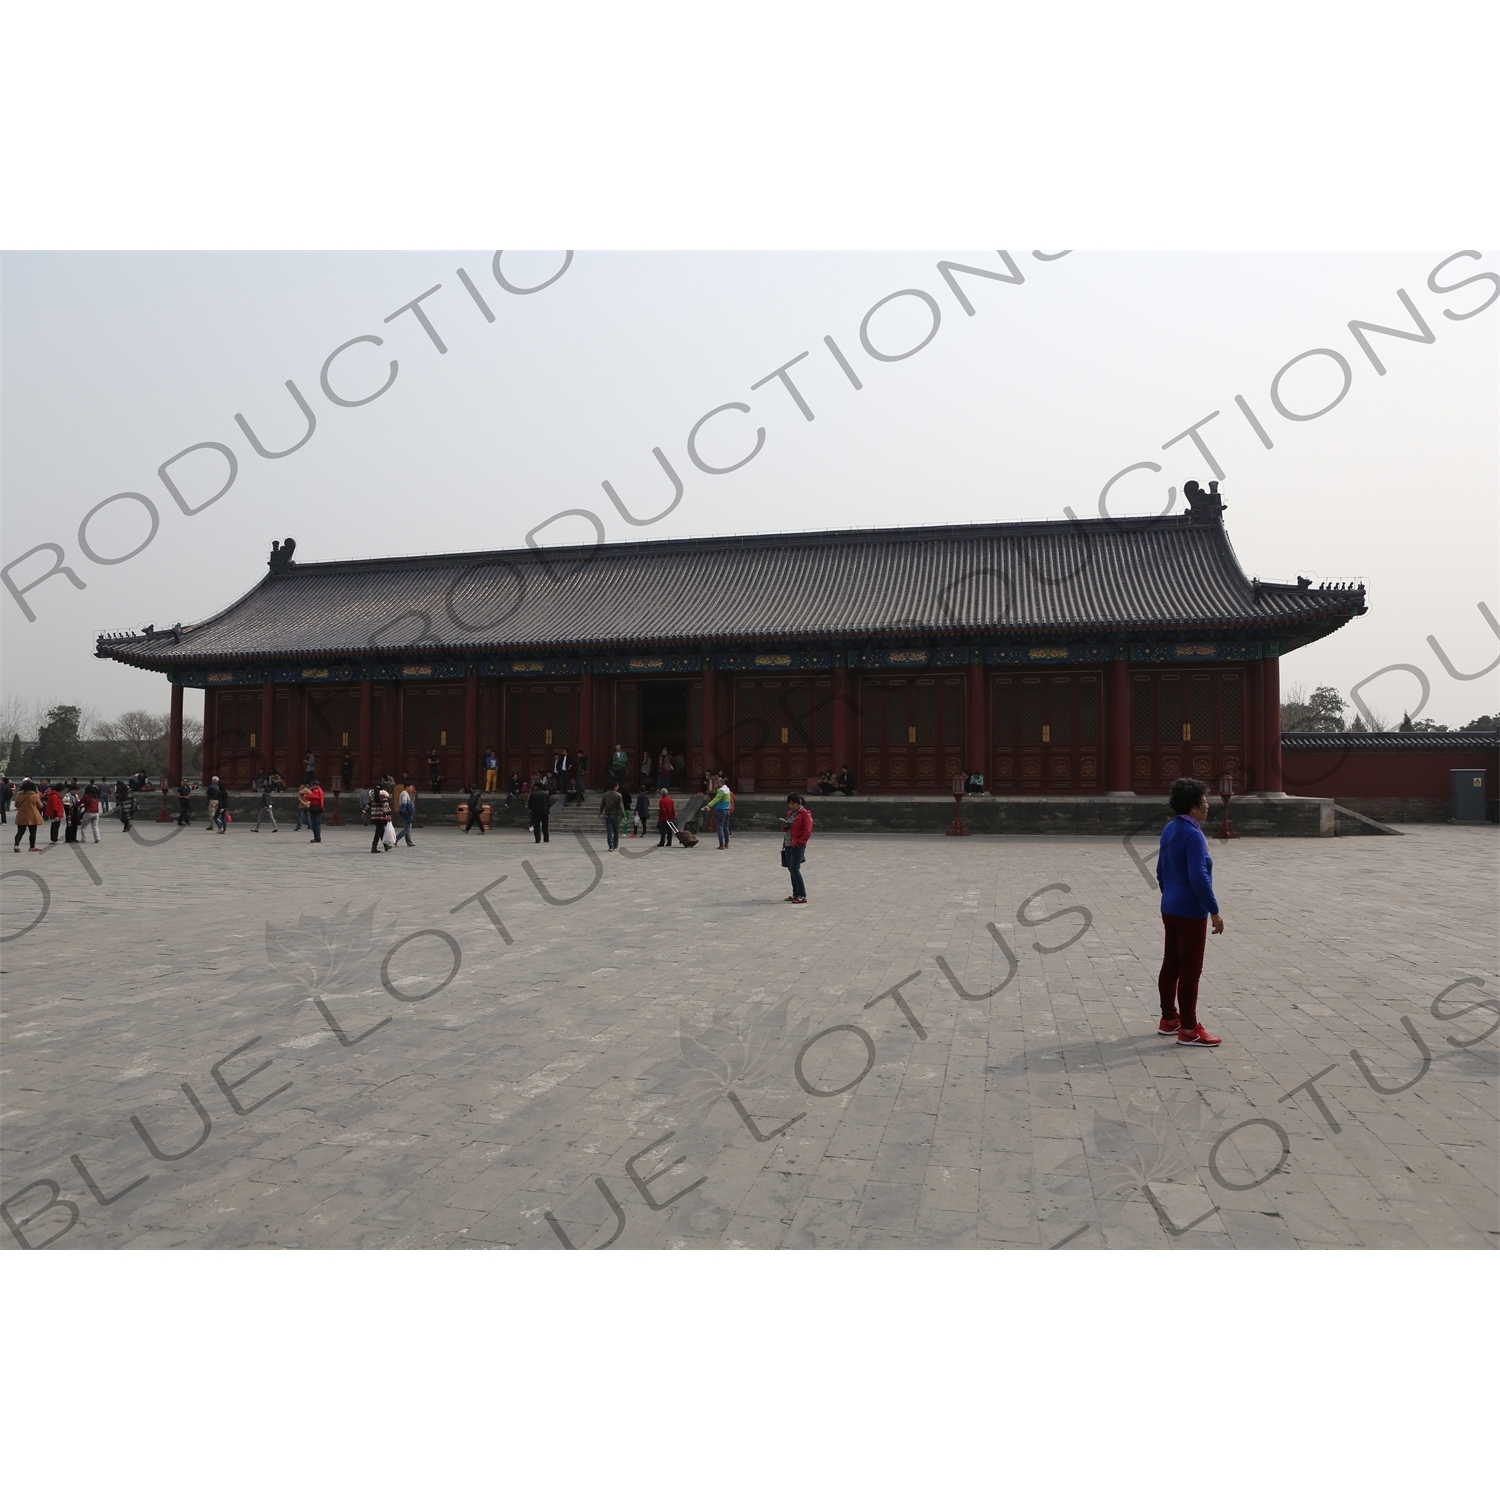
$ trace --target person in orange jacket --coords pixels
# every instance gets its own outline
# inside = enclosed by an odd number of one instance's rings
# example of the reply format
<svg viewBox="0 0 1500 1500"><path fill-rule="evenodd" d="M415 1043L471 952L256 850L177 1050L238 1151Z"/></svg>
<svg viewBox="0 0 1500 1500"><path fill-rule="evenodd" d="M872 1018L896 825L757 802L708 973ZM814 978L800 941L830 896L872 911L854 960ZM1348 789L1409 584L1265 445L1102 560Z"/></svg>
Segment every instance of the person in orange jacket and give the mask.
<svg viewBox="0 0 1500 1500"><path fill-rule="evenodd" d="M43 800L31 779L23 779L15 799L15 830L14 850L19 853L23 835L28 835L30 852L36 852L37 830L43 820Z"/></svg>

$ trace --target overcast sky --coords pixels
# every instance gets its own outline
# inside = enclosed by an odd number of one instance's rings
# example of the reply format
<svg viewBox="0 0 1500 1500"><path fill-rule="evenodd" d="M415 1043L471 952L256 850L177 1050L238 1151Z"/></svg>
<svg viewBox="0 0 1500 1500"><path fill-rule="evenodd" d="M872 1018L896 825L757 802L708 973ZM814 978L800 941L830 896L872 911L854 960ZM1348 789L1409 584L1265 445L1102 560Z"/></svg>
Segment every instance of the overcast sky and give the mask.
<svg viewBox="0 0 1500 1500"><path fill-rule="evenodd" d="M1365 579L1370 613L1284 662L1283 679L1350 687L1386 665L1408 662L1431 680L1426 714L1455 725L1498 706L1500 673L1455 681L1426 640L1434 635L1458 672L1477 673L1500 655L1479 603L1498 615L1496 305L1462 319L1500 288L1493 280L1438 294L1427 281L1458 244L1403 254L1122 254L1011 249L1022 285L960 275L970 317L937 268L943 258L1005 272L994 249L868 254L578 253L552 286L522 297L497 284L490 250L408 253L12 253L3 258L0 564L55 542L86 588L54 576L26 595L35 623L2 591L4 691L115 712L167 704L165 679L92 658L97 631L196 620L223 608L262 577L272 537L295 536L300 560L520 546L531 529L563 509L592 511L612 539L1098 514L1101 487L1127 465L1155 462L1114 485L1112 514L1162 510L1169 487L1214 476L1189 439L1162 445L1215 410L1201 434L1223 471L1229 534L1246 572L1267 579ZM117 566L93 563L80 551L79 526L90 509L122 491L147 496L160 518L150 546ZM1349 364L1348 394L1321 418L1290 421L1272 404L1271 381L1288 361L1312 349L1334 350ZM861 320L880 299L909 288L927 293L941 314L935 336L909 359L878 361L861 345ZM239 461L237 479L220 500L188 517L157 472L164 460L205 441L227 445ZM1288 411L1311 413L1338 397L1344 375L1323 353L1290 370L1277 392ZM151 528L145 506L127 498L89 521L87 544L104 559L131 552ZM876 312L866 331L877 350L900 353L932 330L930 305L907 295ZM222 486L228 467L219 452L200 449L169 469L187 505L198 506ZM1397 291L1404 290L1435 337L1429 344L1370 334L1383 377L1348 329L1350 319L1417 330ZM1418 681L1403 671L1371 682L1363 696L1390 717L1417 706ZM505 254L500 271L518 287L545 281L564 264L562 251ZM729 401L748 404L705 425L698 447L705 464L729 466L765 435L762 451L735 472L711 476L689 460L687 434L702 415ZM627 525L601 489L608 480L636 516L655 516L672 498L655 446L686 483L682 504L656 525ZM312 439L284 459L260 458L234 420L241 412L267 449L289 448L308 427L284 383L293 380L317 419ZM373 392L399 363L390 390L362 407L337 406L319 385L327 355L361 334L328 376L346 399ZM1500 267L1492 254L1454 261L1435 277L1445 287ZM750 387L805 350L790 374L816 419L808 422L781 381ZM592 523L575 517L543 530L538 541L591 540ZM422 305L448 352L441 353L413 314L384 318L436 285ZM53 562L40 552L9 573L22 589ZM831 335L864 385L857 392L822 341ZM1268 451L1234 402L1242 395L1275 445ZM489 323L456 273L463 267L495 318Z"/></svg>

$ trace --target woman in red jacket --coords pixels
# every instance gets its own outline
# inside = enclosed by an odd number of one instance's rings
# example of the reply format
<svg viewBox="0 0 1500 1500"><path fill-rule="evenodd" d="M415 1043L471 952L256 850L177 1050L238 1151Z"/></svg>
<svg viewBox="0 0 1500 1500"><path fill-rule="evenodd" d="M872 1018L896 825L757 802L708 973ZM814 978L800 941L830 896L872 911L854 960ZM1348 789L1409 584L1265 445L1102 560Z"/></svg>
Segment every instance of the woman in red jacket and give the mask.
<svg viewBox="0 0 1500 1500"><path fill-rule="evenodd" d="M800 794L794 793L787 794L788 812L780 821L786 830L783 859L790 875L793 893L785 900L793 904L807 904L807 895L802 873L802 866L813 827L813 819Z"/></svg>
<svg viewBox="0 0 1500 1500"><path fill-rule="evenodd" d="M50 841L54 843L58 841L61 824L65 814L65 810L61 795L56 787L49 785L43 796L43 812L45 820L51 824Z"/></svg>
<svg viewBox="0 0 1500 1500"><path fill-rule="evenodd" d="M308 799L308 810L313 837L310 842L321 843L321 832L322 818L326 803L325 795L318 780L314 778L309 782Z"/></svg>

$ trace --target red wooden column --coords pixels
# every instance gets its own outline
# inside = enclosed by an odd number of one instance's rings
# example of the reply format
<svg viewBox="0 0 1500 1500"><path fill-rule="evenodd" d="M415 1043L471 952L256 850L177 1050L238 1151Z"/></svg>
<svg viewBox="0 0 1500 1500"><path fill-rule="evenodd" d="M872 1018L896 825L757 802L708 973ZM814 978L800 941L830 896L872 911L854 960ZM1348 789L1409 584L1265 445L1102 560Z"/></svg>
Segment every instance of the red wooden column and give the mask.
<svg viewBox="0 0 1500 1500"><path fill-rule="evenodd" d="M507 722L509 698L509 678L501 677L496 679L496 690L499 700L497 715L498 731L498 740L495 747L499 758L500 785L508 789L510 773L508 757Z"/></svg>
<svg viewBox="0 0 1500 1500"><path fill-rule="evenodd" d="M594 674L586 664L580 676L579 703L578 743L574 750L575 757L587 757L589 771L593 770L596 764L594 741ZM580 768L578 786L580 791L584 790L588 773Z"/></svg>
<svg viewBox="0 0 1500 1500"><path fill-rule="evenodd" d="M1113 794L1132 794L1130 677L1128 660L1121 656L1112 663L1110 703L1110 723L1108 789Z"/></svg>
<svg viewBox="0 0 1500 1500"><path fill-rule="evenodd" d="M833 769L836 776L848 762L849 748L849 725L851 720L850 685L848 670L840 652L839 663L833 670L833 690L832 749Z"/></svg>
<svg viewBox="0 0 1500 1500"><path fill-rule="evenodd" d="M301 784L304 769L305 745L306 699L307 690L304 685L296 684L289 687L287 705L287 749L289 765L286 781L289 786L294 788Z"/></svg>
<svg viewBox="0 0 1500 1500"><path fill-rule="evenodd" d="M1247 747L1248 764L1245 769L1245 791L1258 791L1263 777L1264 753L1262 690L1262 663L1256 660L1249 665L1246 674Z"/></svg>
<svg viewBox="0 0 1500 1500"><path fill-rule="evenodd" d="M990 778L988 721L984 666L981 650L975 648L969 667L968 738L969 772L985 775L987 785Z"/></svg>
<svg viewBox="0 0 1500 1500"><path fill-rule="evenodd" d="M720 768L724 758L720 753L715 743L718 734L717 715L717 674L712 655L705 654L705 663L702 673L702 716L701 731L703 762L706 771Z"/></svg>
<svg viewBox="0 0 1500 1500"><path fill-rule="evenodd" d="M407 684L399 678L390 685L390 693L395 701L395 712L386 715L386 724L380 732L388 736L394 719L396 726L396 746L386 761L386 774L395 776L398 786L407 780ZM428 752L419 747L417 751L417 765L411 773L414 786L420 786ZM387 740L380 748L386 748Z"/></svg>
<svg viewBox="0 0 1500 1500"><path fill-rule="evenodd" d="M369 786L373 783L374 682L372 678L363 677L360 684L359 735L360 746L357 771L362 786Z"/></svg>
<svg viewBox="0 0 1500 1500"><path fill-rule="evenodd" d="M382 722L382 774L388 774L401 781L404 769L404 749L401 738L401 683L396 680L389 680L384 683Z"/></svg>
<svg viewBox="0 0 1500 1500"><path fill-rule="evenodd" d="M258 738L259 750L258 759L261 771L268 773L274 769L274 715L275 689L271 674L268 670L262 688L261 719Z"/></svg>
<svg viewBox="0 0 1500 1500"><path fill-rule="evenodd" d="M168 779L171 787L175 788L181 783L183 774L183 686L173 682L171 689L168 746Z"/></svg>
<svg viewBox="0 0 1500 1500"><path fill-rule="evenodd" d="M1262 764L1262 789L1266 794L1283 795L1281 755L1281 727L1279 685L1279 656L1267 654L1262 661L1262 733L1263 741ZM1268 652L1279 648L1268 644Z"/></svg>
<svg viewBox="0 0 1500 1500"><path fill-rule="evenodd" d="M217 689L207 688L204 695L204 720L200 775L204 784L208 783L217 769Z"/></svg>
<svg viewBox="0 0 1500 1500"><path fill-rule="evenodd" d="M716 696L715 715L721 768L733 774L736 754L734 708L734 675L729 672L718 673L716 669Z"/></svg>
<svg viewBox="0 0 1500 1500"><path fill-rule="evenodd" d="M476 669L469 667L465 682L465 707L463 753L463 778L465 783L471 783L479 770L478 763L478 678ZM482 774L480 780L481 787L483 782Z"/></svg>

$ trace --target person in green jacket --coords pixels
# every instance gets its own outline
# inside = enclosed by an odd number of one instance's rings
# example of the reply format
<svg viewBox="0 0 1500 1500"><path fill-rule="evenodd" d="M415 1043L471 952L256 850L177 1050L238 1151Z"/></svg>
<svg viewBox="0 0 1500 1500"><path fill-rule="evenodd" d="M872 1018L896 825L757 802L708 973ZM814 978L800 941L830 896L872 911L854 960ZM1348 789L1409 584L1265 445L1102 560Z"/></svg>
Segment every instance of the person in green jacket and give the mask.
<svg viewBox="0 0 1500 1500"><path fill-rule="evenodd" d="M717 849L722 850L727 848L729 842L732 805L732 796L728 787L723 781L715 778L717 784L706 806L713 812L718 841Z"/></svg>

